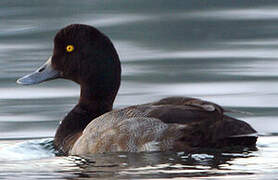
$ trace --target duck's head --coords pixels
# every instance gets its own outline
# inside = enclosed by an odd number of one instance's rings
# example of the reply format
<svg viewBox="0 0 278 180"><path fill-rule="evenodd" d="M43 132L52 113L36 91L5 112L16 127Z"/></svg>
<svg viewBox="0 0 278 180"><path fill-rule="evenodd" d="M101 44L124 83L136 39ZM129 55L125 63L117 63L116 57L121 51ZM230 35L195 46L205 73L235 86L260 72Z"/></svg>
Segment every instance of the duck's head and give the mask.
<svg viewBox="0 0 278 180"><path fill-rule="evenodd" d="M80 84L82 89L91 89L93 94L101 97L114 95L115 96L118 90L120 83L121 70L119 58L115 49L109 38L92 26L77 24L73 24L61 29L56 35L54 39L54 46L53 53L47 61L47 62L40 67L34 72L23 77L17 80L18 84L28 85L40 83L49 80L60 78L68 79Z"/></svg>

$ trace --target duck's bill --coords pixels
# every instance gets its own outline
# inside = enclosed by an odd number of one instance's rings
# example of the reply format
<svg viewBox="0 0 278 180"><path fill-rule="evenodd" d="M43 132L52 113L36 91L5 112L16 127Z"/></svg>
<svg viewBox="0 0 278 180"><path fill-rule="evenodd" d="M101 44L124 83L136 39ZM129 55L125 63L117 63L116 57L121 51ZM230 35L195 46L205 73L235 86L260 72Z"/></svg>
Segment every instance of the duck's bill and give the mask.
<svg viewBox="0 0 278 180"><path fill-rule="evenodd" d="M54 69L53 69L51 64L52 58L53 57L50 57L45 64L44 64L35 71L34 72L23 77L17 80L17 82L18 84L27 85L37 84L42 82L58 78L60 77L60 73Z"/></svg>

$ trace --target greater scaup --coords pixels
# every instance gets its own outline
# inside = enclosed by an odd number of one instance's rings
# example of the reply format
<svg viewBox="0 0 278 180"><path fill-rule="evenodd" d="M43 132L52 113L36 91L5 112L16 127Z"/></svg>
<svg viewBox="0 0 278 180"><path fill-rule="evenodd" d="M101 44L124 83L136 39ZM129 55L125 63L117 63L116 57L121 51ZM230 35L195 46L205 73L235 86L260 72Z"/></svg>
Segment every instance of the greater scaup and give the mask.
<svg viewBox="0 0 278 180"><path fill-rule="evenodd" d="M165 151L169 150L180 151L191 151L197 149L208 147L220 147L234 145L251 146L255 146L258 135L249 135L257 133L250 125L242 121L228 116L224 114L225 110L220 106L216 104L198 99L186 97L170 97L154 102L146 104L127 107L119 110L112 110L114 100L119 88L121 79L121 67L118 55L112 43L108 37L92 26L79 24L73 24L62 29L55 35L53 54L46 63L33 73L23 77L17 81L20 84L35 84L52 79L61 78L68 79L80 84L81 90L79 102L66 116L61 122L57 130L54 141L55 147L64 154L75 155L94 153L121 151L137 152L138 151Z"/></svg>

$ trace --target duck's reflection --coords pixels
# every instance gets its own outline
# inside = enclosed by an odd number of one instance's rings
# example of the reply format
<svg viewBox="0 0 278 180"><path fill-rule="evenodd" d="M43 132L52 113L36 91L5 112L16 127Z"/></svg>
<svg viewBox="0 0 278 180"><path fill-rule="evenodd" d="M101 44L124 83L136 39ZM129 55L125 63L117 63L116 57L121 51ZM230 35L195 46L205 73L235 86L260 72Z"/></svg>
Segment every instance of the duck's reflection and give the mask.
<svg viewBox="0 0 278 180"><path fill-rule="evenodd" d="M235 170L229 167L235 159L242 158L250 158L254 157L254 152L258 149L254 148L237 148L229 151L212 149L201 152L190 154L183 152L153 152L131 153L122 152L120 153L112 153L96 154L84 156L70 156L66 158L74 163L80 170L73 173L80 178L98 178L96 177L115 178L167 178L180 176L181 177L196 177L228 175L249 175L254 173Z"/></svg>

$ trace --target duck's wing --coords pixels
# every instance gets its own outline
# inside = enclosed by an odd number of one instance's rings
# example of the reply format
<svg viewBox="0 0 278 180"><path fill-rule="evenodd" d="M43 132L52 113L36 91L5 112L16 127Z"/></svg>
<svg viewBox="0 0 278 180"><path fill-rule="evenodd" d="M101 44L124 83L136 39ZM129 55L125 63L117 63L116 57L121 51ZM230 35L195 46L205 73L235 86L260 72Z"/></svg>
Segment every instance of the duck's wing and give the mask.
<svg viewBox="0 0 278 180"><path fill-rule="evenodd" d="M145 116L157 118L166 123L190 124L193 123L211 123L223 120L223 115L224 111L221 106L211 102L205 101L199 99L184 97L169 97L160 100L160 101L155 102L140 106L135 106L135 108L142 108L143 112L147 112ZM144 107L146 110L144 111Z"/></svg>
<svg viewBox="0 0 278 180"><path fill-rule="evenodd" d="M221 147L225 146L232 145L255 146L257 138L257 133L249 124L245 122L228 116L224 114L225 110L220 106L214 103L193 98L181 97L169 97L156 102L149 104L153 106L152 110L148 114L149 117L153 117L159 119L165 123L175 123L187 125L190 127L184 135L181 141L193 142L191 146L197 146L201 147L204 146Z"/></svg>

